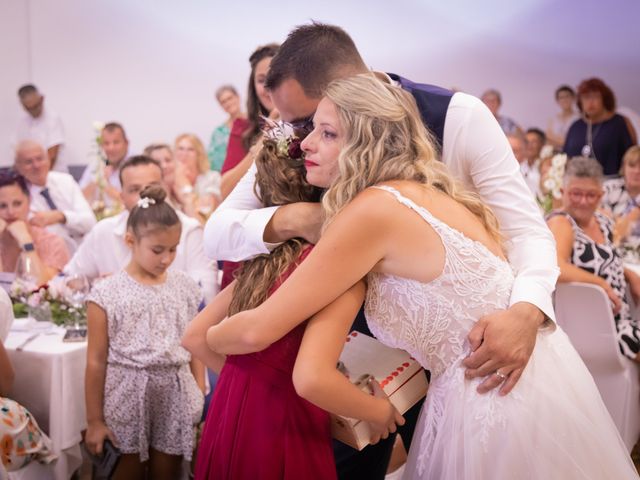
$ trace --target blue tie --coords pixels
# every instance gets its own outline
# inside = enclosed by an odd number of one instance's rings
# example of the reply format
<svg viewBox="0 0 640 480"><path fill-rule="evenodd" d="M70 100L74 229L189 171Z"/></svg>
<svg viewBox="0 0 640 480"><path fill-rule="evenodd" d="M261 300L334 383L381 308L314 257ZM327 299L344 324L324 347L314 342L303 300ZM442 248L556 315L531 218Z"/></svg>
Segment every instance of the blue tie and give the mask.
<svg viewBox="0 0 640 480"><path fill-rule="evenodd" d="M58 210L58 209L55 203L51 197L51 196L47 187L44 187L40 192L40 193L44 198L46 202L51 210Z"/></svg>

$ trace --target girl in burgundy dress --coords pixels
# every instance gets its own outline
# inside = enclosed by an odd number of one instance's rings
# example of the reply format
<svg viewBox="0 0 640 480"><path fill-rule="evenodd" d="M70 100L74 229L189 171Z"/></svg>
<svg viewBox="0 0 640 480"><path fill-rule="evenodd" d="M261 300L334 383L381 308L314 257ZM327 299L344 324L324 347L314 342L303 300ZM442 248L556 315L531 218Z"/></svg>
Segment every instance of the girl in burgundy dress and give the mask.
<svg viewBox="0 0 640 480"><path fill-rule="evenodd" d="M208 348L206 342L206 330L227 316L259 305L285 280L310 251L312 246L294 238L280 245L269 255L262 255L246 263L235 281L226 288L192 321L183 338L183 345L210 368L220 373L205 425L196 463L196 479L264 480L269 479L336 479L328 414L297 395L292 382L292 372L307 323L301 324L272 345L261 345L258 353L222 357ZM256 190L266 206L284 205L294 202L318 201L319 191L304 181L304 168L300 153L295 147L298 140L280 124L269 133L257 158ZM354 318L360 306L353 304L339 312Z"/></svg>

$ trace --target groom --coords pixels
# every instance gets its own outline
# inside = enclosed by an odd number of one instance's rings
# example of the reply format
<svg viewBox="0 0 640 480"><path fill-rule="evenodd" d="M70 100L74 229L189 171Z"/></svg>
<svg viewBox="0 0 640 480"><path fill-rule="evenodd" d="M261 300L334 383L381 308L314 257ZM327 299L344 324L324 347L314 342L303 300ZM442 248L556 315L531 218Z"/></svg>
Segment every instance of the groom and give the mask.
<svg viewBox="0 0 640 480"><path fill-rule="evenodd" d="M382 80L396 84L413 95L426 125L439 144L442 160L456 177L482 197L498 217L508 248L508 257L516 275L509 308L481 318L468 335L473 353L465 360L468 377L486 377L478 389L483 393L501 385L501 393L507 394L519 379L534 348L537 330L543 322L554 318L551 297L558 273L555 244L519 172L518 166L506 138L495 119L479 99L463 93L453 93L437 87L415 83L393 74L376 73ZM339 27L317 23L298 27L290 33L271 63L266 85L283 120L302 126L310 121L327 85L335 79L369 72L350 36ZM231 194L210 218L205 229L205 250L208 255L219 260L241 261L269 251L277 244L291 238L302 237L313 243L317 242L323 214L319 204L302 203L263 209L253 191L256 167L252 167ZM392 441L357 452L337 451L337 466L341 478L383 478Z"/></svg>

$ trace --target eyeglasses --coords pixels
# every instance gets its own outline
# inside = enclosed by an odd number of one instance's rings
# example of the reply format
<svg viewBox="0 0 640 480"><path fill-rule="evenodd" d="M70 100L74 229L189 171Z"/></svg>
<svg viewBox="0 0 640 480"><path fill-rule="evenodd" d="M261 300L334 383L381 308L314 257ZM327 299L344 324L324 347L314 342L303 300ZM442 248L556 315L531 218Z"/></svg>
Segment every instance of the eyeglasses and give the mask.
<svg viewBox="0 0 640 480"><path fill-rule="evenodd" d="M597 191L590 191L572 190L567 191L570 200L575 202L579 202L584 198L587 202L591 203L597 201L601 197L602 193Z"/></svg>

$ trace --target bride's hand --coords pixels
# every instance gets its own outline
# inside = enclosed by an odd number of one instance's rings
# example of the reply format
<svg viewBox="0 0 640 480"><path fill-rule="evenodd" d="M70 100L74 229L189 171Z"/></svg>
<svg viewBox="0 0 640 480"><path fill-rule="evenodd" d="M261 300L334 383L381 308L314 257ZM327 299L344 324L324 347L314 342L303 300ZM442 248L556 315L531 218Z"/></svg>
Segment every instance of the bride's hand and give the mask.
<svg viewBox="0 0 640 480"><path fill-rule="evenodd" d="M405 420L395 407L391 403L382 389L373 378L370 384L373 395L380 398L382 415L380 417L380 421L374 422L369 422L371 437L370 442L372 445L377 443L382 439L386 439L391 434L396 432L398 426L404 425Z"/></svg>

